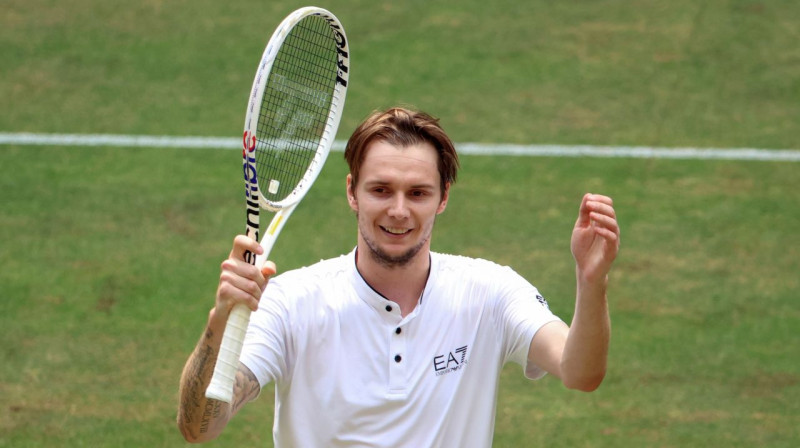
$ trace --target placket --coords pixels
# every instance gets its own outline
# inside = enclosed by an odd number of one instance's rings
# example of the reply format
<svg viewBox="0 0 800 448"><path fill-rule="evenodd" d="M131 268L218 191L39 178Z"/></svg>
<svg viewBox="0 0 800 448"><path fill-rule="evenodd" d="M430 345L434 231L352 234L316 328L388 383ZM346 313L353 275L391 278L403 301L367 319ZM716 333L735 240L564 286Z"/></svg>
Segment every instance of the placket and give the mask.
<svg viewBox="0 0 800 448"><path fill-rule="evenodd" d="M387 301L387 305L384 309L385 315L386 330L388 333L388 351L386 354L388 366L389 377L387 393L389 397L396 398L402 398L406 396L408 385L408 370L409 362L407 350L408 346L407 341L407 332L405 328L410 316L404 319L401 315L399 306L395 302Z"/></svg>

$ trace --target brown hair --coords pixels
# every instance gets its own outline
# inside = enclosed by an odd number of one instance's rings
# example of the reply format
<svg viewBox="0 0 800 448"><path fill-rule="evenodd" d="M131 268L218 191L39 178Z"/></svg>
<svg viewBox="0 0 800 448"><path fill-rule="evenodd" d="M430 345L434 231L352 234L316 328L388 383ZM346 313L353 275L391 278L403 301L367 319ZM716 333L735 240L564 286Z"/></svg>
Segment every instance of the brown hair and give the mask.
<svg viewBox="0 0 800 448"><path fill-rule="evenodd" d="M439 120L423 112L400 107L396 107L383 111L374 112L357 127L348 141L346 146L344 156L349 166L353 186L357 184L361 165L366 155L367 147L374 141L383 141L394 146L406 147L427 142L435 148L438 154L438 169L440 176L440 186L443 193L447 184L455 183L459 166L458 155L452 142L439 124Z"/></svg>

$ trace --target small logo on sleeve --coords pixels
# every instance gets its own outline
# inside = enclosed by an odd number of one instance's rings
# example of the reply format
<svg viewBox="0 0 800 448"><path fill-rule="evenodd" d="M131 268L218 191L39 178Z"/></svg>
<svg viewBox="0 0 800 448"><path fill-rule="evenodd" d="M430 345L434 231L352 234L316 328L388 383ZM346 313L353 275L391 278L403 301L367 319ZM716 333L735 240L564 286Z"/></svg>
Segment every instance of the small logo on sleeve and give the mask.
<svg viewBox="0 0 800 448"><path fill-rule="evenodd" d="M437 376L441 376L447 374L458 371L465 367L468 364L467 355L468 346L466 345L445 354L435 356L433 359L433 363L434 371Z"/></svg>

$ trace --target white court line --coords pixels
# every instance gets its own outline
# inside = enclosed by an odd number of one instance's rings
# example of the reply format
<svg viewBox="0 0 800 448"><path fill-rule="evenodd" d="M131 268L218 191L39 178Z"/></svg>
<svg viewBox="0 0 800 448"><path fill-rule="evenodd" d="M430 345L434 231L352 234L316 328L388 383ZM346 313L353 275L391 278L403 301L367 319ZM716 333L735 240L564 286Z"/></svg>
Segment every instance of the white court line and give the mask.
<svg viewBox="0 0 800 448"><path fill-rule="evenodd" d="M773 150L749 148L672 148L633 146L551 145L532 145L469 143L456 144L459 154L488 155L567 157L640 158L722 160L783 161L800 162L800 150ZM0 145L82 146L127 147L160 147L237 149L241 148L241 139L225 137L187 137L99 134L52 134L30 133L0 133ZM333 151L343 151L346 142L336 141L333 146Z"/></svg>

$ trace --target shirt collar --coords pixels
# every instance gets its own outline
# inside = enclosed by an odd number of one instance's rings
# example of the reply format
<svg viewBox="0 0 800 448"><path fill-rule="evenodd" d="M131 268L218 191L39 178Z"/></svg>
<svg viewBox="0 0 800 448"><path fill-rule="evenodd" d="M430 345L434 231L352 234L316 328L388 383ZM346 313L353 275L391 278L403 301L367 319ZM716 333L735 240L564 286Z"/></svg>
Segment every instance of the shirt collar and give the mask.
<svg viewBox="0 0 800 448"><path fill-rule="evenodd" d="M381 314L386 315L388 314L400 317L400 309L398 304L388 299L371 287L361 275L356 265L357 247L349 253L350 260L352 283L356 292L361 299ZM430 259L428 277L425 287L420 297L417 305L414 309L405 319L413 318L420 310L429 297L429 292L432 283L431 272L435 272L434 263L438 262L438 255L430 251L429 255ZM391 307L391 311L387 310Z"/></svg>

